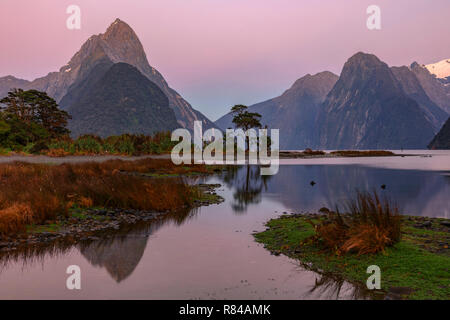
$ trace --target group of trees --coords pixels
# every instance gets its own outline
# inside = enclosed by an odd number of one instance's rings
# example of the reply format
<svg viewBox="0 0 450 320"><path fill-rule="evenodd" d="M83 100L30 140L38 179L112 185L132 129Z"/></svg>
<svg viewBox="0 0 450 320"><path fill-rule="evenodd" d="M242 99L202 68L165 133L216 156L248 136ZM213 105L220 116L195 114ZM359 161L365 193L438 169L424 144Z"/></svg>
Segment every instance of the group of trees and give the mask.
<svg viewBox="0 0 450 320"><path fill-rule="evenodd" d="M70 116L67 112L59 109L56 101L43 92L35 90L29 90L15 89L8 93L8 96L0 100L0 146L14 150L19 150L28 145L33 144L66 135L70 133L66 127Z"/></svg>

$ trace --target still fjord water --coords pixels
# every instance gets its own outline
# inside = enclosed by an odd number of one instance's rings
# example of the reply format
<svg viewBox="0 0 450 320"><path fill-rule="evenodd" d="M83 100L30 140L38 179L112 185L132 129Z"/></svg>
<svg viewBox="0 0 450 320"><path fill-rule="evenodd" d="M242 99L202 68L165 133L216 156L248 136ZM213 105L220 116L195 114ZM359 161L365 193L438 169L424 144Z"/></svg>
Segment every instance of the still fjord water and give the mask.
<svg viewBox="0 0 450 320"><path fill-rule="evenodd" d="M450 218L450 152L420 151L433 157L346 158L338 159L284 160L277 176L261 177L257 167L242 167L229 170L219 176L207 177L205 183L221 183L218 193L225 198L225 202L191 211L168 215L164 220L143 223L117 231L108 238L46 252L33 253L8 260L0 260L0 299L26 299L30 298L49 299L301 299L348 299L364 297L358 289L347 283L328 279L316 273L306 270L295 261L283 256L275 256L254 241L252 232L264 230L264 222L285 213L314 212L323 206L331 208L347 199L357 190L375 190L394 199L405 214ZM77 265L81 267L82 290L67 290L66 285L66 268L70 265Z"/></svg>

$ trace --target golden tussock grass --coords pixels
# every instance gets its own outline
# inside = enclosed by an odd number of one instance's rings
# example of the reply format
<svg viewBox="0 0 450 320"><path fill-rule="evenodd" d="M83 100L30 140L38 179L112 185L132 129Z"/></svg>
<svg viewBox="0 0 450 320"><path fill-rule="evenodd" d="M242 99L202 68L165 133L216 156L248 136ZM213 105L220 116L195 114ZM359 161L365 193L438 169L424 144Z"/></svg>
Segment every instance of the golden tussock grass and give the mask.
<svg viewBox="0 0 450 320"><path fill-rule="evenodd" d="M315 234L312 238L308 239L322 244L327 248L340 255L350 252L355 252L359 254L367 254L376 253L382 251L388 246L392 246L400 240L401 236L401 217L397 207L393 206L387 199L382 200L375 191L373 194L357 192L356 199L348 202L346 206L347 213L341 214L337 209L337 212L328 212L325 219L323 219L318 224L311 222L315 229Z"/></svg>
<svg viewBox="0 0 450 320"><path fill-rule="evenodd" d="M66 216L70 207L75 204L81 207L90 207L94 206L130 209L163 211L176 209L191 204L193 189L185 184L180 178L164 179L152 179L133 174L129 174L125 172L135 172L146 173L151 172L176 173L187 169L174 166L170 160L152 159L145 159L136 161L129 161L113 160L101 163L95 162L76 164L49 165L41 164L15 163L0 165L0 234L14 233L23 230L24 226L31 223L38 224L49 220L53 220L59 216ZM207 172L205 166L197 166L195 170Z"/></svg>

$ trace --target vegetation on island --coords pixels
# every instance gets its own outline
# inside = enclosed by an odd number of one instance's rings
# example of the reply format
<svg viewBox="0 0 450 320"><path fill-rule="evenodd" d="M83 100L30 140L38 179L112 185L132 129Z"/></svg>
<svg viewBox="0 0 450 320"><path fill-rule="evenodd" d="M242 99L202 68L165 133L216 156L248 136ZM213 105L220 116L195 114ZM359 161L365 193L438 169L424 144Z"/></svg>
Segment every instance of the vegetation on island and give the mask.
<svg viewBox="0 0 450 320"><path fill-rule="evenodd" d="M373 264L381 268L381 290L371 291L371 295L375 298L400 292L395 298L421 299L450 299L450 251L444 243L450 239L450 232L446 225L450 221L442 219L431 219L422 224L417 223L422 217L414 217L400 216L397 209L388 202L379 200L378 195L358 194L356 200L349 203L345 213L333 212L323 207L322 214L307 214L287 215L268 221L266 231L255 234L256 240L264 244L266 248L277 254L281 253L299 260L304 267L314 270L322 274L344 279L364 289L368 278L367 268Z"/></svg>

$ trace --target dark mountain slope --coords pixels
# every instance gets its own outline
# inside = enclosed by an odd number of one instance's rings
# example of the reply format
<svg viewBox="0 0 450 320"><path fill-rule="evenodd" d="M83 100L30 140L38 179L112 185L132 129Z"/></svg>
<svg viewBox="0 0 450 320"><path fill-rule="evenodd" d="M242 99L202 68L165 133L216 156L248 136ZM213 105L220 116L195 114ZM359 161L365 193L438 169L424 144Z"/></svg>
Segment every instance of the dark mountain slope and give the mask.
<svg viewBox="0 0 450 320"><path fill-rule="evenodd" d="M401 67L392 67L391 69L394 74L396 78L400 83L403 90L409 97L416 101L425 113L428 121L432 123L434 129L437 133L448 118L448 114L433 102L428 96L422 87L420 83L414 73L406 66Z"/></svg>
<svg viewBox="0 0 450 320"><path fill-rule="evenodd" d="M123 63L114 64L96 81L96 76L107 67L108 61L97 65L88 77L88 85L80 85L74 88L76 98L72 100L68 112L74 117L68 124L73 136L90 133L102 136L116 135L124 133L151 134L158 131L172 130L179 127L173 111L169 106L168 99L159 87L143 75L133 66Z"/></svg>
<svg viewBox="0 0 450 320"><path fill-rule="evenodd" d="M327 97L317 117L316 125L319 130L319 143L318 147L326 149L388 149L411 148L424 148L430 139L434 136L432 124L426 119L426 115L416 101L408 97L403 91L390 68L373 55L361 53L357 53L346 62L340 77L336 84Z"/></svg>

